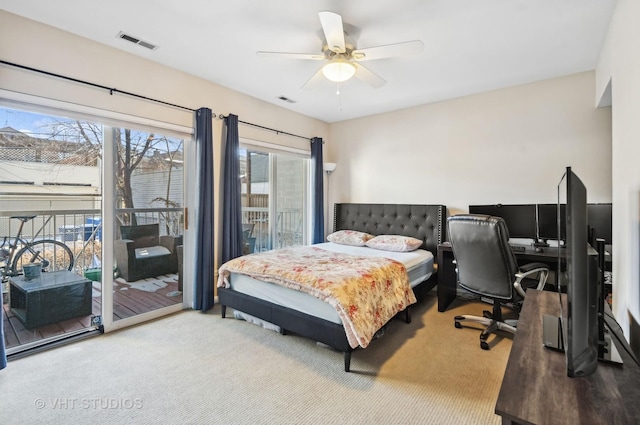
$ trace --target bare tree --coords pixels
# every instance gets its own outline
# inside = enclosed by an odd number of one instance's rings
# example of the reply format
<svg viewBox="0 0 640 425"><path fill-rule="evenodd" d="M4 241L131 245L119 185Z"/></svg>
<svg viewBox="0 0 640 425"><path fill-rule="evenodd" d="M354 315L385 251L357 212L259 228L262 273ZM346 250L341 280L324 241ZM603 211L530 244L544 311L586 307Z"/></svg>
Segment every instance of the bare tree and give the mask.
<svg viewBox="0 0 640 425"><path fill-rule="evenodd" d="M122 203L121 208L134 208L133 193L132 191L131 178L134 171L142 162L146 155L153 147L156 140L154 133L134 133L129 129L121 129L117 128L115 132L116 143L118 147L116 173L118 198ZM137 219L135 214L129 214L129 224L133 225L137 225Z"/></svg>
<svg viewBox="0 0 640 425"><path fill-rule="evenodd" d="M116 190L119 208L135 209L132 187L132 176L135 170L145 165L145 158L149 160L149 155L162 140L169 146L169 142L166 137L144 132L121 128L114 128L114 136L117 149L116 180ZM50 135L50 140L62 140L76 144L76 155L85 152L91 152L99 158L103 138L102 125L91 122L75 120L54 120L46 125ZM126 214L122 219L126 224L137 225L137 219L135 214ZM171 156L168 164L156 163L155 166L165 166L171 170Z"/></svg>
<svg viewBox="0 0 640 425"><path fill-rule="evenodd" d="M165 144L165 150L167 153L166 162L168 165L168 169L166 191L165 197L156 197L150 202L162 202L166 208L176 208L180 206L179 204L171 200L170 194L173 166L176 162L180 163L182 162L175 157L182 151L182 141L180 141L177 147L172 150L170 140L166 137L161 137ZM183 218L181 213L172 212L160 213L163 215L168 236L179 234L179 224L181 224Z"/></svg>

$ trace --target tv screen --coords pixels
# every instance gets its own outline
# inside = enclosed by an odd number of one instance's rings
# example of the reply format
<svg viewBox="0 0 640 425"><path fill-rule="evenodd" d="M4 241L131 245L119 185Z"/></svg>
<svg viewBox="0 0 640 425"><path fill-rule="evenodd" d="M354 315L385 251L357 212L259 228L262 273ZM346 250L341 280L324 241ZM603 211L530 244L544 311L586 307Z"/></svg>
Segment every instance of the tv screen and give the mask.
<svg viewBox="0 0 640 425"><path fill-rule="evenodd" d="M509 205L496 204L494 205L473 205L469 206L469 213L474 214L481 214L502 217L506 223L509 233L510 238L529 239L536 239L537 235L536 222L536 204Z"/></svg>
<svg viewBox="0 0 640 425"><path fill-rule="evenodd" d="M598 359L598 294L597 279L598 261L597 252L588 245L587 206L587 193L586 188L582 181L567 167L565 176L566 182L566 213L565 217L566 235L566 263L565 284L567 295L567 308L563 309L564 346L566 358L568 376L573 377L588 376L596 370ZM559 198L558 204L562 204Z"/></svg>

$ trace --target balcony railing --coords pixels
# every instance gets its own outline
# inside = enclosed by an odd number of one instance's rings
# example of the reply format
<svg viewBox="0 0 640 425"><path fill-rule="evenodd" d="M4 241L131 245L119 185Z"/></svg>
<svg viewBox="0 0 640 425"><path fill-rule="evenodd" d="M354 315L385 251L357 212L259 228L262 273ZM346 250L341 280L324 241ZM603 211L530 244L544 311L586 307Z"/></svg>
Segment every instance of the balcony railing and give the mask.
<svg viewBox="0 0 640 425"><path fill-rule="evenodd" d="M99 267L102 261L102 248L103 232L101 211L97 209L85 210L45 210L0 212L0 244L4 239L6 248L8 243L13 241L17 235L21 221L11 217L22 216L34 216L34 218L26 222L22 229L21 238L28 243L44 239L51 239L62 242L72 250L74 257L73 271L80 273L87 269ZM183 208L148 208L146 209L116 209L116 220L118 224L130 224L134 219L137 224L160 223L160 235L171 235L175 236L183 234ZM19 244L18 249L23 245Z"/></svg>
<svg viewBox="0 0 640 425"><path fill-rule="evenodd" d="M74 257L74 272L81 273L88 269L100 267L102 260L102 249L103 231L101 211L97 209L87 209L83 210L44 210L0 212L0 242L6 237L6 241L13 240L17 234L21 222L13 216L35 216L23 226L21 237L28 242L46 239L52 239L62 242L72 250ZM277 212L275 225L271 223L268 208L256 207L244 207L242 211L242 222L252 225L249 237L255 238L255 251L261 251L306 243L302 209L285 209ZM183 234L183 208L153 208L137 209L116 209L116 221L118 225L139 224L160 223L160 235L177 236Z"/></svg>
<svg viewBox="0 0 640 425"><path fill-rule="evenodd" d="M284 209L277 212L275 228L270 221L269 209L260 207L242 207L242 223L251 226L248 236L255 239L255 251L258 252L268 250L274 248L280 248L297 245L301 245L305 243L303 219L303 214L301 209ZM275 231L275 240L271 235Z"/></svg>

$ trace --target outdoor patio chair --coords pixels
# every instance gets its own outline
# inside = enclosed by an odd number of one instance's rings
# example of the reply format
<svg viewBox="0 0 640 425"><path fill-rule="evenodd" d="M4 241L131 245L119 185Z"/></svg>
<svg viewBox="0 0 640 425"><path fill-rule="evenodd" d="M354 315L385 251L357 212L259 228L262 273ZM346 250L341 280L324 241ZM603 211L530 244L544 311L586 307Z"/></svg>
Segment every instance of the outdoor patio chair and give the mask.
<svg viewBox="0 0 640 425"><path fill-rule="evenodd" d="M121 276L128 282L178 272L177 246L182 244L182 236L159 236L159 223L151 224L120 227L121 239L115 241L115 250L117 266Z"/></svg>

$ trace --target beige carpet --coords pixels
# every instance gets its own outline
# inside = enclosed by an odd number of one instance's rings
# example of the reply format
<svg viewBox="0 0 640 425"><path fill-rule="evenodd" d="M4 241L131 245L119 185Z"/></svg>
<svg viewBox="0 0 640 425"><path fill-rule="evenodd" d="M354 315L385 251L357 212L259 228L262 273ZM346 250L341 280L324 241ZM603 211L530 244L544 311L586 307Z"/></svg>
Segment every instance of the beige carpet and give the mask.
<svg viewBox="0 0 640 425"><path fill-rule="evenodd" d="M449 424L499 424L499 418L493 412L511 345L510 338L498 338L490 351L480 350L477 329L454 329L453 318L456 314L477 313L488 306L479 303L458 301L445 313L437 313L435 294L431 294L413 309L413 322L408 325L399 320L394 320L382 338L373 342L367 349L355 351L352 356L352 373L344 373L342 355L303 338L279 334L233 318L221 319L218 306L210 313L186 311L147 324L78 342L10 362L7 369L0 371L0 424L31 424L35 423L70 424Z"/></svg>

